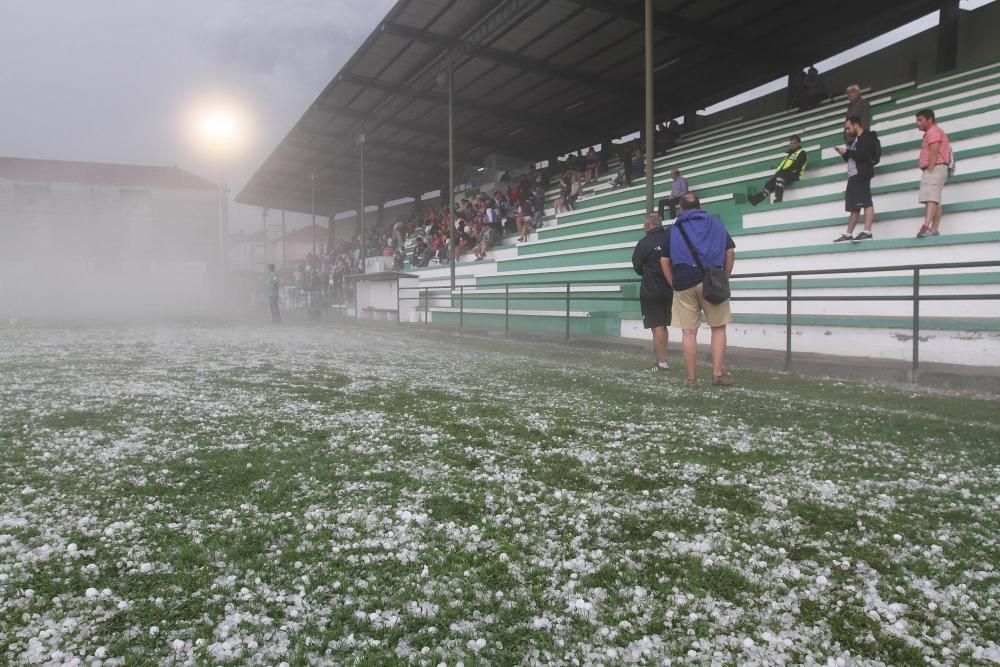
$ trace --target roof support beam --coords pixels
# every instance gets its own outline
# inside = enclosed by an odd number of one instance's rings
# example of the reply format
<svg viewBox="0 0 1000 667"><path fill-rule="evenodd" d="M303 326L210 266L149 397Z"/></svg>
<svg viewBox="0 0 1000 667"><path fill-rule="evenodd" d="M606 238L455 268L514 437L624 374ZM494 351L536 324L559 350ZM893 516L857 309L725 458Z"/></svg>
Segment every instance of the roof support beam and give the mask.
<svg viewBox="0 0 1000 667"><path fill-rule="evenodd" d="M468 57L481 59L545 75L551 78L559 79L605 91L615 92L620 95L639 95L642 91L642 87L597 74L558 65L545 61L485 46L477 46L463 54ZM393 23L385 23L380 27L384 32L416 41L437 45L444 49L452 49L458 45L459 41L425 31L415 29Z"/></svg>
<svg viewBox="0 0 1000 667"><path fill-rule="evenodd" d="M756 61L764 61L782 65L784 69L797 64L807 62L808 58L800 55L793 49L787 48L787 43L783 43L779 51L766 42L748 40L735 33L713 29L708 25L679 16L677 13L654 10L654 25L655 29L666 33L693 39L700 42L737 52ZM576 4L639 25L643 24L642 3L629 5L611 0L569 0Z"/></svg>

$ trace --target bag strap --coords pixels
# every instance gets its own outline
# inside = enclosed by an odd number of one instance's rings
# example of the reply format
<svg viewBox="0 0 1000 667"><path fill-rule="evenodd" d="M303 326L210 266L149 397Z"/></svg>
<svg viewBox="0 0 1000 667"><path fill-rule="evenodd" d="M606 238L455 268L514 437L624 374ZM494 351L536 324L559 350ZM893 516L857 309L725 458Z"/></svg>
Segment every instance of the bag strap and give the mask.
<svg viewBox="0 0 1000 667"><path fill-rule="evenodd" d="M688 248L694 259L699 270L704 273L704 268L698 254L688 236L681 223L676 221L675 225L682 236Z"/></svg>

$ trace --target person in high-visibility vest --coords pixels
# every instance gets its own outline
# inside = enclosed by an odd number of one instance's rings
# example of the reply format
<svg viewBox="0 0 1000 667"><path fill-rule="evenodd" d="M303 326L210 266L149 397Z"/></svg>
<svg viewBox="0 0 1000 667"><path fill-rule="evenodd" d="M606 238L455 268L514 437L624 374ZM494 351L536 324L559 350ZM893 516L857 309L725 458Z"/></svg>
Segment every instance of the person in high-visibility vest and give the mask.
<svg viewBox="0 0 1000 667"><path fill-rule="evenodd" d="M797 135L792 135L789 139L789 146L786 157L779 163L773 176L767 181L759 192L753 193L748 193L748 201L755 206L764 200L773 192L774 196L774 203L782 202L784 187L800 179L806 168L808 157L806 152L801 146L801 138Z"/></svg>

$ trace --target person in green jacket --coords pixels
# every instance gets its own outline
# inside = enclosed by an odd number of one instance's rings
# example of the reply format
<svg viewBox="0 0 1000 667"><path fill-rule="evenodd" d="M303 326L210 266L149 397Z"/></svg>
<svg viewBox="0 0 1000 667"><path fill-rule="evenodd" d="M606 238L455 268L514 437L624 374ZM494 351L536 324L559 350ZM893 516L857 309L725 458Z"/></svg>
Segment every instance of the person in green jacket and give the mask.
<svg viewBox="0 0 1000 667"><path fill-rule="evenodd" d="M275 324L281 324L281 319L278 296L279 292L279 280L275 270L275 264L268 264L268 275L266 281L266 292L270 306L272 321Z"/></svg>
<svg viewBox="0 0 1000 667"><path fill-rule="evenodd" d="M773 192L775 195L774 202L779 204L783 199L784 187L800 179L805 170L808 158L806 152L802 149L800 135L792 135L789 139L789 146L786 157L779 163L773 176L767 181L759 192L748 195L748 200L754 207L765 199Z"/></svg>

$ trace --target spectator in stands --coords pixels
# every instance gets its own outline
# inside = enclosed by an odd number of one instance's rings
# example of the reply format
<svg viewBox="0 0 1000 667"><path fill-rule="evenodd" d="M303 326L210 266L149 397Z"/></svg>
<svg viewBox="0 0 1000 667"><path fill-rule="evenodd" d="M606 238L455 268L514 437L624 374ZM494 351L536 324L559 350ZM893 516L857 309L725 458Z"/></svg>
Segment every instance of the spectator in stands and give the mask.
<svg viewBox="0 0 1000 667"><path fill-rule="evenodd" d="M631 152L627 149L624 149L621 154L618 169L614 178L611 184L611 188L615 189L619 187L629 187L631 184L632 162Z"/></svg>
<svg viewBox="0 0 1000 667"><path fill-rule="evenodd" d="M565 205L568 210L572 211L576 211L576 203L580 196L582 187L581 177L577 174L575 172L569 185L569 191L567 196Z"/></svg>
<svg viewBox="0 0 1000 667"><path fill-rule="evenodd" d="M596 180L599 175L599 159L595 150L592 146L588 152L586 158L586 181L589 182Z"/></svg>
<svg viewBox="0 0 1000 667"><path fill-rule="evenodd" d="M799 135L792 135L789 139L789 144L786 157L778 164L775 172L758 193L748 194L748 201L754 206L758 205L773 192L775 196L773 202L778 203L783 202L783 194L785 186L799 180L804 172L808 161L808 155L801 146L801 139Z"/></svg>
<svg viewBox="0 0 1000 667"><path fill-rule="evenodd" d="M483 230L478 239L477 243L473 248L473 252L476 258L476 261L480 261L484 259L488 251L492 245L495 232L490 226L484 226Z"/></svg>
<svg viewBox="0 0 1000 667"><path fill-rule="evenodd" d="M870 105L868 101L863 99L861 89L857 84L852 84L846 88L847 97L849 102L845 116L845 120L854 117L860 118L864 130L867 131L871 129L872 118ZM848 138L847 143L851 143Z"/></svg>
<svg viewBox="0 0 1000 667"><path fill-rule="evenodd" d="M642 148L638 144L633 148L632 159L632 179L644 177L645 172L645 161Z"/></svg>
<svg viewBox="0 0 1000 667"><path fill-rule="evenodd" d="M544 214L546 193L543 185L539 183L535 185L533 193L533 205L534 213L533 226L537 229L541 228L544 224L543 218Z"/></svg>
<svg viewBox="0 0 1000 667"><path fill-rule="evenodd" d="M671 171L672 179L671 192L669 196L658 201L658 210L661 220L665 218L663 216L665 208L669 208L670 219L676 218L676 206L680 201L681 197L689 191L688 183L679 170L675 168Z"/></svg>
<svg viewBox="0 0 1000 667"><path fill-rule="evenodd" d="M267 265L268 273L266 284L266 293L269 303L272 320L272 324L281 324L281 319L279 305L279 279L275 269L274 263Z"/></svg>
<svg viewBox="0 0 1000 667"><path fill-rule="evenodd" d="M661 258L666 251L669 255L669 233L663 228L661 216L654 213L648 213L644 222L645 235L636 245L632 258L633 269L641 278L640 291L639 296L644 328L652 331L654 350L657 364L652 367L652 372L661 373L669 370L668 359L668 327L671 321L673 296L673 290L664 275L661 265Z"/></svg>
<svg viewBox="0 0 1000 667"><path fill-rule="evenodd" d="M695 193L690 192L683 196L680 203L681 213L671 227L669 240L661 258L661 268L674 293L672 308L673 317L672 324L683 329L682 346L686 365L688 386L695 386L697 371L697 334L700 323L700 317L703 312L711 329L711 348L713 368L713 385L724 386L732 385L733 381L723 370L726 346L726 325L732 321L730 301L714 304L704 299L700 264L703 268L724 267L727 274L731 275L735 260L735 244L722 222L716 217L701 210L699 199Z"/></svg>
<svg viewBox="0 0 1000 667"><path fill-rule="evenodd" d="M427 266L429 257L428 254L430 250L428 245L425 241L423 237L417 237L413 253L411 257L411 265L415 267L420 267Z"/></svg>
<svg viewBox="0 0 1000 667"><path fill-rule="evenodd" d="M853 116L845 121L845 134L851 138L851 144L846 148L837 146L835 149L847 163L848 179L845 195L845 210L849 213L848 230L833 242L853 241L858 242L873 239L872 228L874 220L874 211L870 184L874 174L874 162L876 154L875 138L872 132L864 130L860 116ZM853 237L853 232L862 209L864 210L864 231Z"/></svg>
<svg viewBox="0 0 1000 667"><path fill-rule="evenodd" d="M798 109L800 112L810 110L816 108L827 96L825 85L820 75L815 67L809 67L802 79L800 83L798 98Z"/></svg>
<svg viewBox="0 0 1000 667"><path fill-rule="evenodd" d="M921 176L918 200L925 205L925 215L924 222L917 234L918 239L928 236L938 236L942 213L941 206L943 188L949 175L953 161L953 154L947 134L937 125L934 112L930 109L923 109L916 114L916 125L924 134L918 160L918 164L921 170Z"/></svg>

